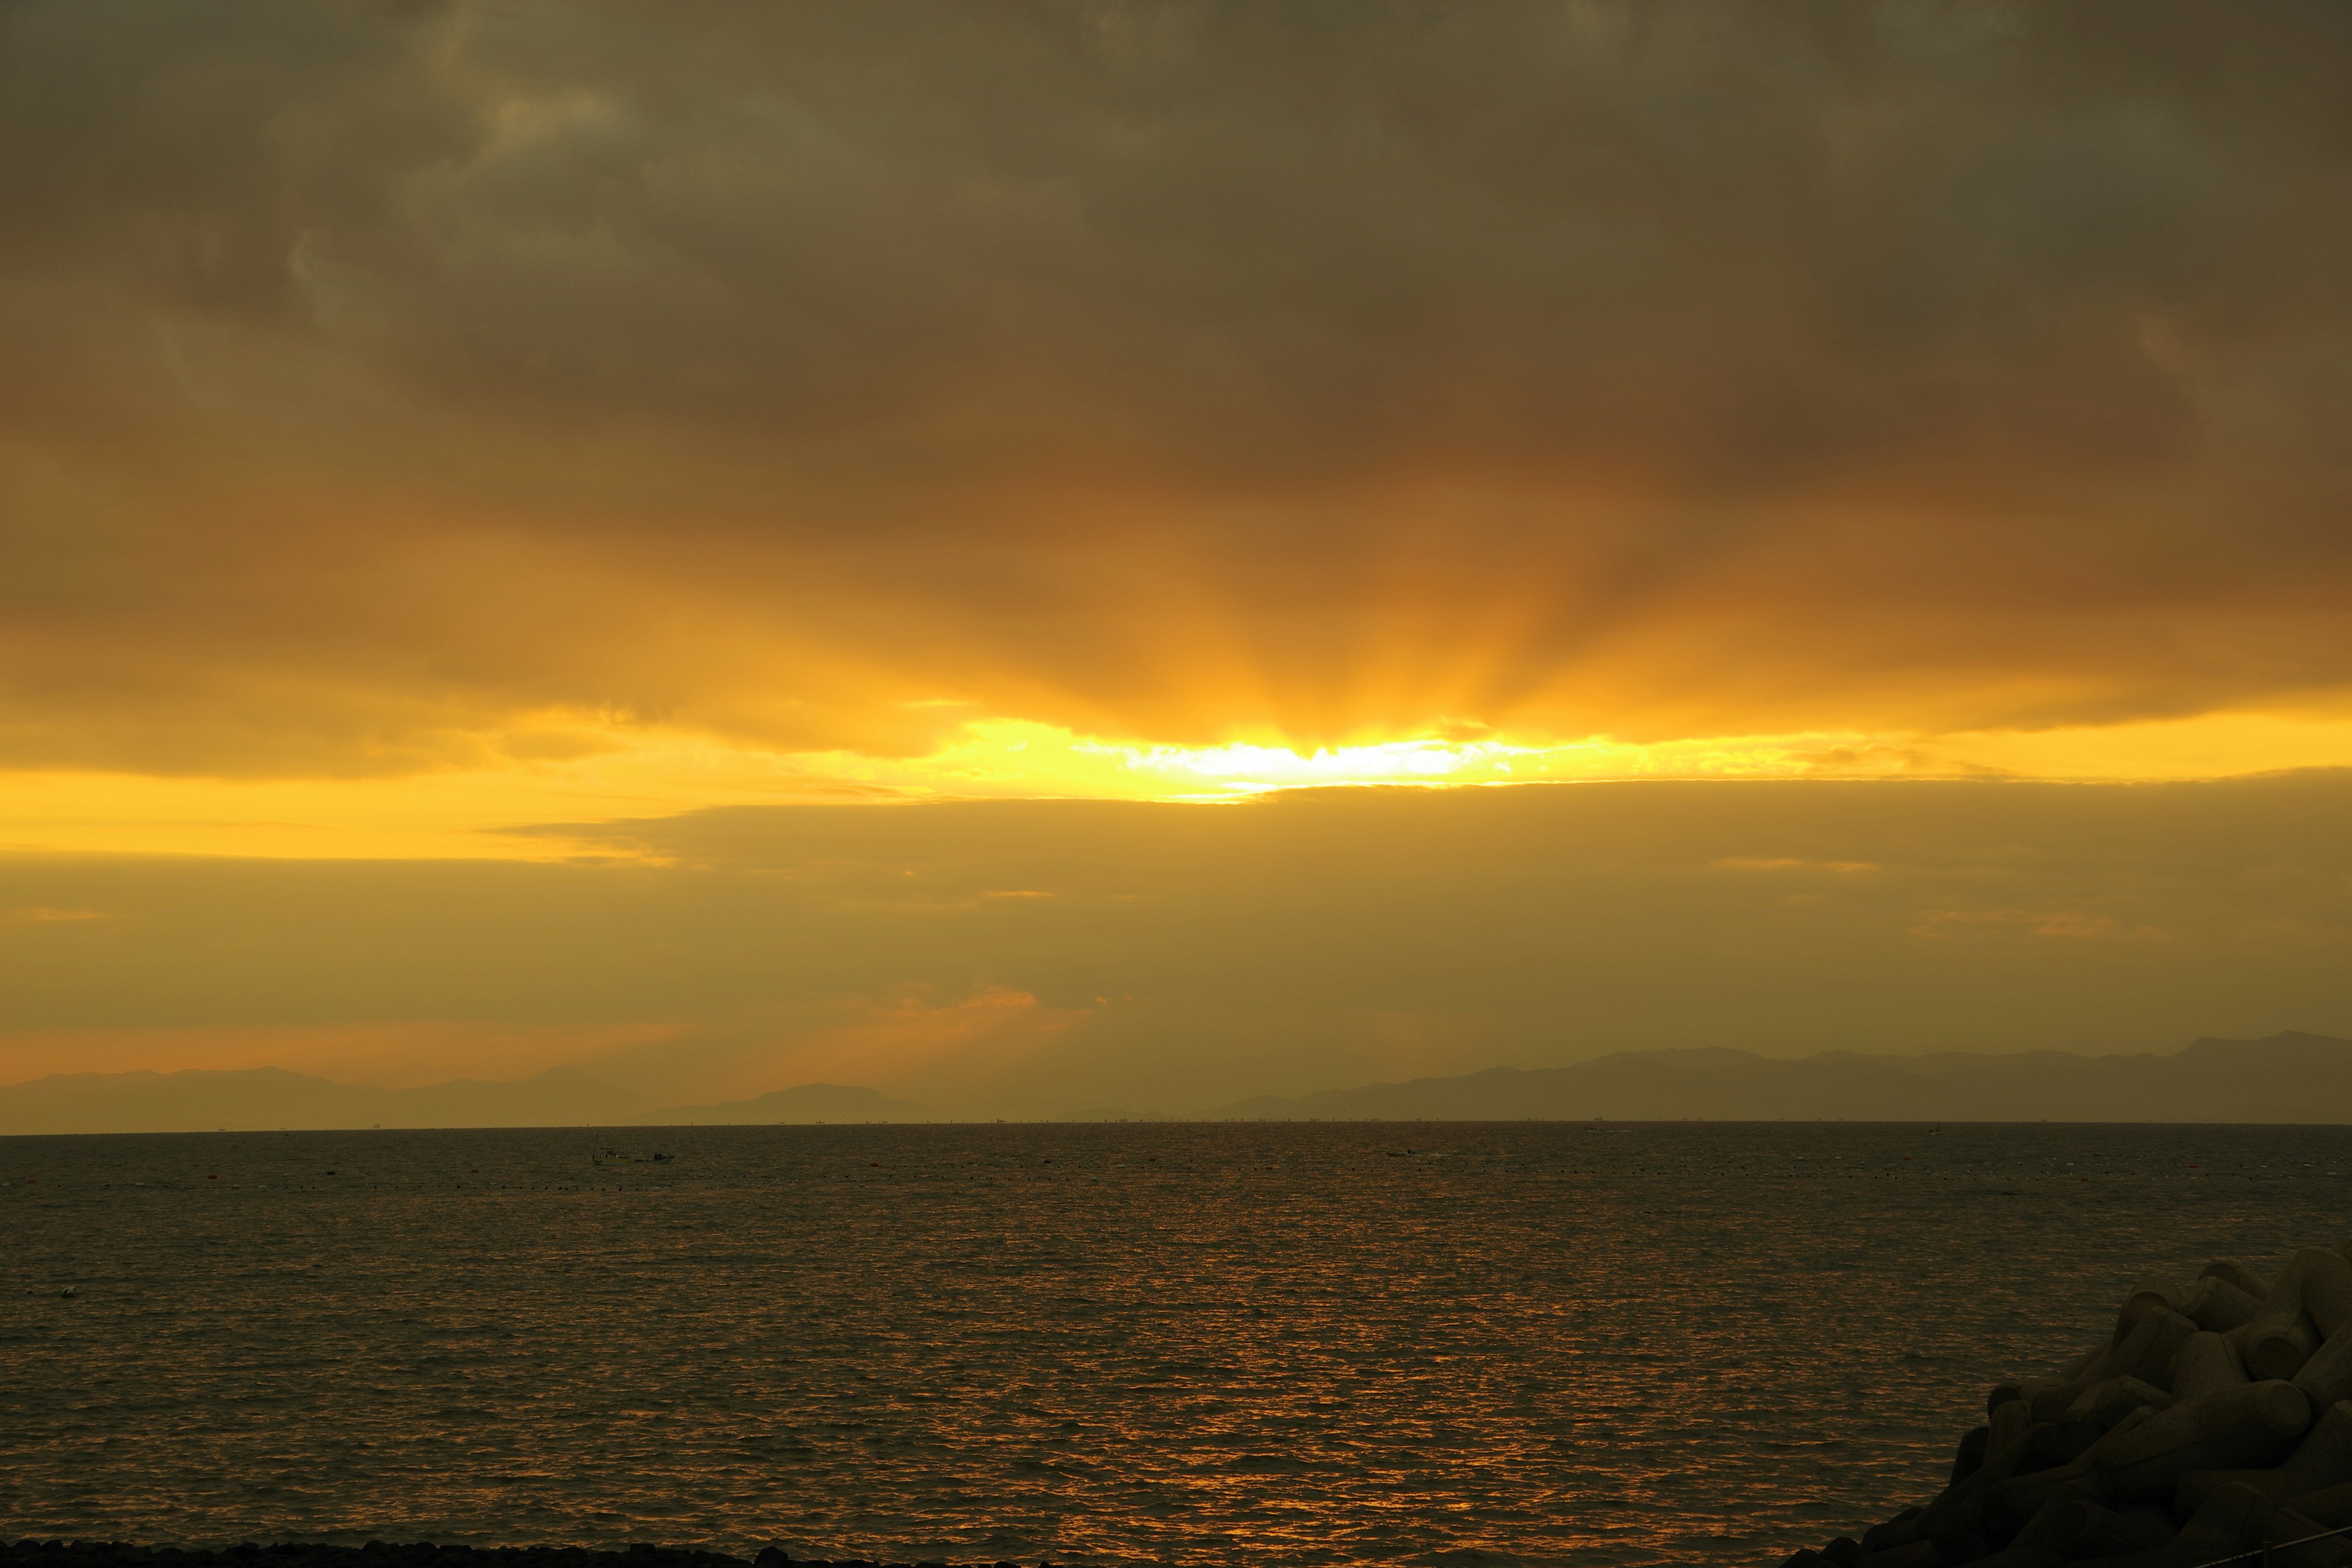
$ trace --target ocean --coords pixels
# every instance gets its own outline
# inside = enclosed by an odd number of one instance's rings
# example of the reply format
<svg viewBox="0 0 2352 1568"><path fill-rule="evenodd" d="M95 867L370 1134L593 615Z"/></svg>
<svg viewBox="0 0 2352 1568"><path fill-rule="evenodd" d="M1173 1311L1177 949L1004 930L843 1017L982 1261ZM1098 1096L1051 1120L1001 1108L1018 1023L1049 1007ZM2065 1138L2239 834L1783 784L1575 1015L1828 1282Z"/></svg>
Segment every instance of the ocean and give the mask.
<svg viewBox="0 0 2352 1568"><path fill-rule="evenodd" d="M2104 1337L2128 1287L2228 1256L2262 1268L2352 1228L2352 1128L2079 1125L1382 1123L873 1125L0 1138L0 1534L203 1545L278 1540L676 1545L823 1557L1124 1563L1765 1563L1929 1496L1993 1382L2046 1368Z"/></svg>

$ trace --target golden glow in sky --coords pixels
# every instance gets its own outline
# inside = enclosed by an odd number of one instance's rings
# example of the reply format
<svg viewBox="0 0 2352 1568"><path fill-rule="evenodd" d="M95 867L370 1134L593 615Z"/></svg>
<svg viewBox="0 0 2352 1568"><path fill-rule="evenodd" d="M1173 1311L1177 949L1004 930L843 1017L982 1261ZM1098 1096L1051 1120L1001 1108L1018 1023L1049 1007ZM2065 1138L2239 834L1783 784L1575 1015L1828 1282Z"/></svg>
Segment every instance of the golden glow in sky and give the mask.
<svg viewBox="0 0 2352 1568"><path fill-rule="evenodd" d="M2026 732L1918 736L1816 733L1710 738L1636 744L1600 738L1560 743L1424 739L1299 750L1243 743L1199 748L1111 742L1018 721L979 721L931 755L893 760L845 752L783 754L670 731L563 726L572 755L507 761L494 768L352 780L237 780L78 773L21 773L9 783L5 848L53 852L113 852L312 858L548 858L572 852L561 835L502 833L502 829L654 816L718 805L1034 798L1231 803L1291 788L1385 785L1453 787L1633 780L2024 779L2116 783L2227 777L2301 768L2352 765L2352 720L2214 714L2189 720Z"/></svg>

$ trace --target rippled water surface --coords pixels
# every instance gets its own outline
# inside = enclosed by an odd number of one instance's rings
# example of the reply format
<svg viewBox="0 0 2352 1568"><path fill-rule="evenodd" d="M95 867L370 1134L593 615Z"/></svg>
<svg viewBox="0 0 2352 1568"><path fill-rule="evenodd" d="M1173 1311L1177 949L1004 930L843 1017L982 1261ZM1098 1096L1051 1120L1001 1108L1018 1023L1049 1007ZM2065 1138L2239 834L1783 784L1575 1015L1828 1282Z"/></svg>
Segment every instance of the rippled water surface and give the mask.
<svg viewBox="0 0 2352 1568"><path fill-rule="evenodd" d="M0 1534L103 1536L196 1545L269 1538L783 1546L796 1554L1123 1563L1761 1563L1930 1493L1992 1381L2052 1363L2101 1334L2128 1284L2227 1255L2266 1265L2346 1228L2352 1129L1391 1123L888 1127L0 1138Z"/></svg>

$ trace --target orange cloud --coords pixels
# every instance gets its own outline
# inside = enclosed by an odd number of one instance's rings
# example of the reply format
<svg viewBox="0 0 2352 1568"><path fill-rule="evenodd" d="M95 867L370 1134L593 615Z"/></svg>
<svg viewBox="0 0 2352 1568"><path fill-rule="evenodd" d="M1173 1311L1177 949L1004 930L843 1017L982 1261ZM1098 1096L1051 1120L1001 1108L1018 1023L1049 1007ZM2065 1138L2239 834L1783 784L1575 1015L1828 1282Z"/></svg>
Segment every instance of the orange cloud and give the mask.
<svg viewBox="0 0 2352 1568"><path fill-rule="evenodd" d="M2076 910L1994 910L1943 909L1923 911L1908 932L1917 937L1946 938L1972 934L2013 934L2099 941L2164 942L2178 934L2144 924L2129 924L2112 916Z"/></svg>

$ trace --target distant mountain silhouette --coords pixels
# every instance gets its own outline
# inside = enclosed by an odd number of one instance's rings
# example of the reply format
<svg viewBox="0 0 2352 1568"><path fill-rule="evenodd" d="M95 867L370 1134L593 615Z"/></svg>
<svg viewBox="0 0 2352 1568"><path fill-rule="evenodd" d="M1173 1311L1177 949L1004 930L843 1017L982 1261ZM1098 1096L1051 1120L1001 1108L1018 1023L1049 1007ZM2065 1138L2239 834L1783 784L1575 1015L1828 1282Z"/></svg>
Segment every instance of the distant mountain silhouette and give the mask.
<svg viewBox="0 0 2352 1568"><path fill-rule="evenodd" d="M233 1070L60 1074L0 1089L0 1133L236 1131L299 1129L610 1125L620 1123L643 1105L643 1099L561 1066L520 1081L457 1080L404 1090L345 1084L272 1068Z"/></svg>
<svg viewBox="0 0 2352 1568"><path fill-rule="evenodd" d="M1246 1099L1202 1113L1210 1118L1361 1120L1787 1120L2352 1123L2352 1040L2289 1031L2257 1040L2200 1038L2175 1054L2089 1056L2056 1051L2003 1054L1945 1052L1918 1057L1834 1051L1793 1060L1717 1047L1622 1052L1568 1068L1528 1070L1508 1068L1306 1095ZM564 1067L520 1081L457 1080L405 1090L349 1085L273 1068L236 1070L61 1074L0 1089L0 1134L290 1129L836 1123L937 1121L939 1111L867 1089L815 1082L736 1101L643 1112L644 1099ZM1147 1112L1104 1109L1064 1120L1157 1120Z"/></svg>
<svg viewBox="0 0 2352 1568"><path fill-rule="evenodd" d="M681 1107L640 1115L631 1119L639 1125L720 1124L810 1124L819 1122L904 1121L936 1120L937 1113L924 1105L888 1098L873 1089L814 1083L770 1092L751 1099L708 1105Z"/></svg>
<svg viewBox="0 0 2352 1568"><path fill-rule="evenodd" d="M1210 1117L1349 1120L1682 1120L2030 1121L2352 1123L2352 1040L2287 1031L2258 1040L2200 1038L2176 1054L2088 1056L2056 1051L2003 1054L1945 1052L1916 1057L1833 1051L1797 1059L1769 1058L1742 1050L1714 1047L1622 1052L1568 1068L1529 1070L1507 1068L1288 1098L1259 1097L1220 1107Z"/></svg>

